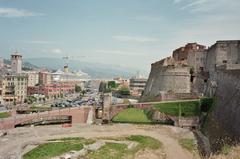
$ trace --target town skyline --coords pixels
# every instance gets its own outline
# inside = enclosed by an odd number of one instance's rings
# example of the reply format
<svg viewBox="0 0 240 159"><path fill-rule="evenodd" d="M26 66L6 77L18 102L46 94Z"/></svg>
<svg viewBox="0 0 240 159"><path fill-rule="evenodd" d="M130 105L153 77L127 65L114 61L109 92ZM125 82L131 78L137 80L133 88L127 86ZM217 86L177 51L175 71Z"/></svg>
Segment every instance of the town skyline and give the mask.
<svg viewBox="0 0 240 159"><path fill-rule="evenodd" d="M150 70L150 64L165 57L171 55L173 50L190 42L196 42L203 45L210 46L218 40L232 40L240 38L240 34L238 31L240 24L238 19L240 2L236 0L221 0L217 2L213 0L200 0L196 1L188 0L181 0L161 1L152 0L147 2L134 0L130 1L112 2L108 0L87 2L85 1L78 1L54 0L50 2L45 0L40 2L34 1L24 0L20 2L16 1L0 0L0 9L1 35L0 40L1 56L8 59L8 55L18 50L25 58L54 57L62 57L68 55L76 58L82 61L107 64L116 64L148 71ZM229 7L225 8L226 4ZM131 61L134 57L134 62Z"/></svg>

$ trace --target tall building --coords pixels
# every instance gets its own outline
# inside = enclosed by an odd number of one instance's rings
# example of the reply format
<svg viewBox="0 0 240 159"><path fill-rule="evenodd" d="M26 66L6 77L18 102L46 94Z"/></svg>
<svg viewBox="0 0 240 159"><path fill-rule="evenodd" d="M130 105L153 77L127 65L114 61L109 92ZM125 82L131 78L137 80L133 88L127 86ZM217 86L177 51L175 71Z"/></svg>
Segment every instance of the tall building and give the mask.
<svg viewBox="0 0 240 159"><path fill-rule="evenodd" d="M52 74L50 72L46 72L45 70L45 72L41 71L40 73L39 71L39 84L42 85L47 85L52 83L53 79Z"/></svg>
<svg viewBox="0 0 240 159"><path fill-rule="evenodd" d="M12 54L11 57L11 67L12 71L13 71L18 74L22 72L22 55L21 55L17 52L14 53L16 54Z"/></svg>
<svg viewBox="0 0 240 159"><path fill-rule="evenodd" d="M0 69L3 69L4 65L4 62L3 58L0 57Z"/></svg>

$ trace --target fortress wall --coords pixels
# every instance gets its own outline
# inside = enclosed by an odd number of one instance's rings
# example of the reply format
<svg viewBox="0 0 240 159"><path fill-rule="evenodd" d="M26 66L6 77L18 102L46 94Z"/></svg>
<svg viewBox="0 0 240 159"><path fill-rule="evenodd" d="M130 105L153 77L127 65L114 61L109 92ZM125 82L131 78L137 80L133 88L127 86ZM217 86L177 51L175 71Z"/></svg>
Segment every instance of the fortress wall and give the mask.
<svg viewBox="0 0 240 159"><path fill-rule="evenodd" d="M215 95L216 97L216 104L210 117L208 122L206 123L207 127L205 131L206 135L209 137L211 145L213 150L217 150L221 146L222 142L229 143L227 142L233 143L234 140L239 140L240 138L240 70L233 70L229 71L223 70L219 70L218 69L216 78L217 86ZM226 140L221 140L224 139Z"/></svg>
<svg viewBox="0 0 240 159"><path fill-rule="evenodd" d="M206 71L209 71L211 75L212 74L215 72L216 68L216 66L219 66L227 63L228 64L240 64L240 41L236 41L238 40L234 41L219 41L208 49L206 61Z"/></svg>
<svg viewBox="0 0 240 159"><path fill-rule="evenodd" d="M187 67L164 66L157 64L153 64L151 70L149 77L144 93L144 95L158 96L160 93L161 92L165 92L184 93L190 93L190 88L191 90L190 84L191 86L190 79L190 69Z"/></svg>

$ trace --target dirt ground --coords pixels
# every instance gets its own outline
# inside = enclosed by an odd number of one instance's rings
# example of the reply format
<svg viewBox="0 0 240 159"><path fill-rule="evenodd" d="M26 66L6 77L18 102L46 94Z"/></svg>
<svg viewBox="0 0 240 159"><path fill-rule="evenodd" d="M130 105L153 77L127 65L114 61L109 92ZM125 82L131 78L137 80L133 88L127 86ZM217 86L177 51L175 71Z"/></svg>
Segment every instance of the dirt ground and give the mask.
<svg viewBox="0 0 240 159"><path fill-rule="evenodd" d="M195 159L199 157L182 148L179 144L178 141L179 138L194 138L193 134L188 130L175 127L165 126L138 125L124 124L115 124L113 125L75 125L70 128L62 128L61 125L48 126L34 127L18 128L14 129L8 131L8 135L0 138L0 159L20 159L23 154L28 151L36 145L41 143L49 139L53 139L67 137L82 137L86 138L107 137L117 137L133 135L141 135L150 136L159 140L163 143L163 149L158 152L151 152L147 150L136 154L139 158L144 159L148 159L149 157L155 159L159 158L174 159Z"/></svg>

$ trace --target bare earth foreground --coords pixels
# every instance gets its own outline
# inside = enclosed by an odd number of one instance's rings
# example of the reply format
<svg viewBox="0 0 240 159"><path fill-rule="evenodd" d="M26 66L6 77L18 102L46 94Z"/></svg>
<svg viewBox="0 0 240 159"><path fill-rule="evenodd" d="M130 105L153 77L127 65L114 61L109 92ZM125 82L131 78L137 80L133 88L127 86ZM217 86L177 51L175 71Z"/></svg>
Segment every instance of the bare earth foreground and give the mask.
<svg viewBox="0 0 240 159"><path fill-rule="evenodd" d="M75 125L71 128L63 128L59 125L49 126L33 127L23 128L19 128L13 129L8 131L8 135L0 138L0 159L16 159L20 158L26 152L30 150L33 146L29 145L37 145L49 139L53 139L67 137L82 137L86 138L105 137L117 137L133 135L143 135L152 137L159 140L163 143L163 147L161 152L155 152L155 154L151 152L146 151L145 154L140 155L142 159L148 159L146 158L156 159L160 158L175 159L195 159L199 157L184 149L179 145L178 140L181 138L194 138L193 134L188 130L175 127L165 126L138 125L124 124L115 124L113 125L105 125L101 126L95 125ZM159 153L163 154L162 157L158 155Z"/></svg>

